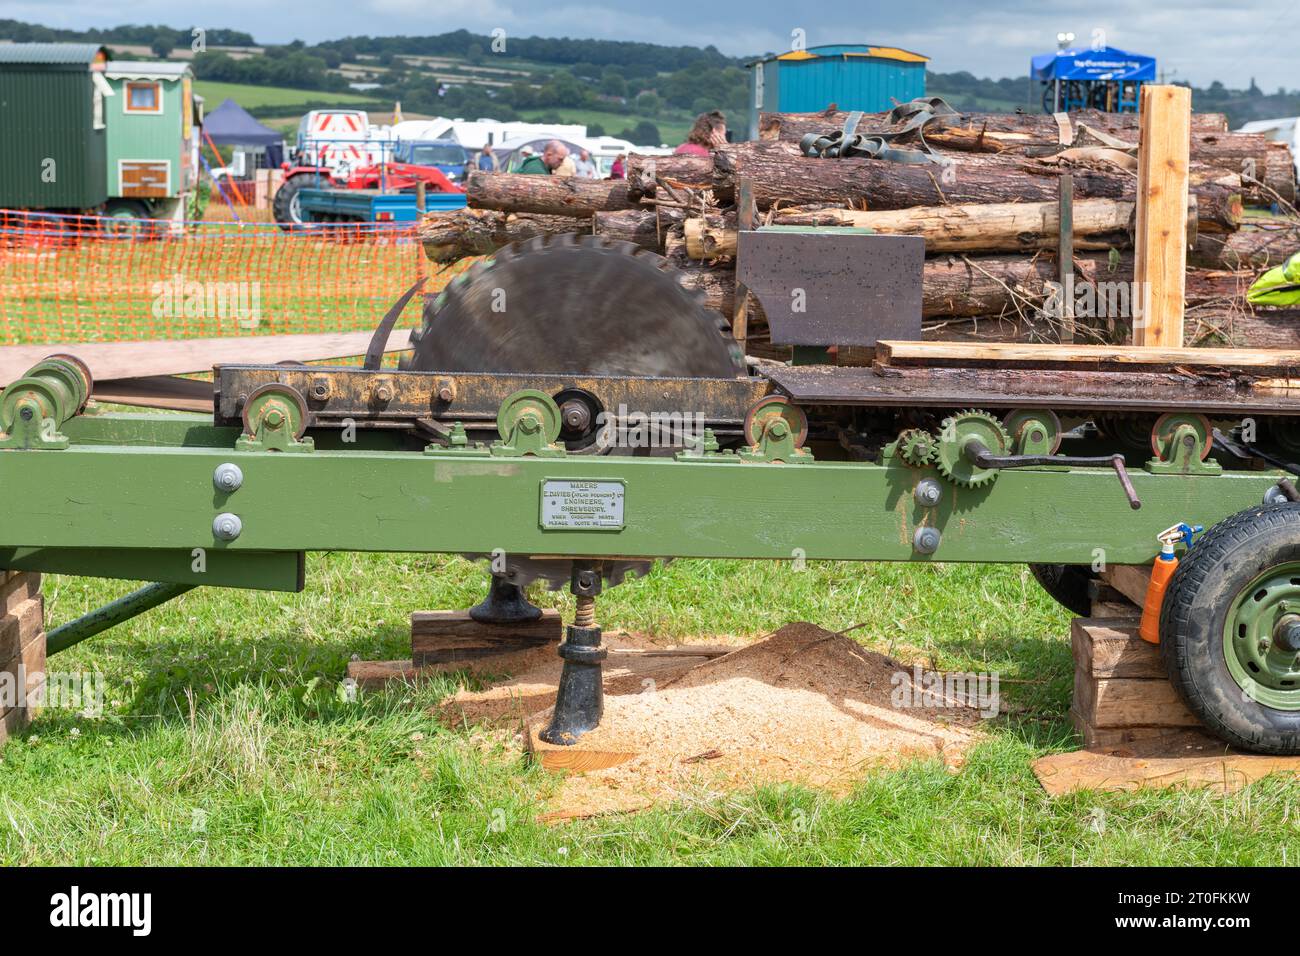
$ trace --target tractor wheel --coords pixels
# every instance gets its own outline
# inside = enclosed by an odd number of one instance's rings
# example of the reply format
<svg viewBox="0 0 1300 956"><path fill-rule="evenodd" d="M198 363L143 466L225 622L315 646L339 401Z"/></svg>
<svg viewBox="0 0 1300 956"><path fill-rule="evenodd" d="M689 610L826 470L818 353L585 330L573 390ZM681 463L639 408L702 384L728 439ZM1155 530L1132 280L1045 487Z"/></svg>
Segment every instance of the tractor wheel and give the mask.
<svg viewBox="0 0 1300 956"><path fill-rule="evenodd" d="M153 228L148 209L143 203L127 199L113 199L105 205L104 231L112 237L124 239L136 239L145 238L151 234Z"/></svg>
<svg viewBox="0 0 1300 956"><path fill-rule="evenodd" d="M1029 564L1030 571L1041 587L1062 606L1077 616L1088 617L1091 613L1091 599L1088 593L1088 583L1097 576L1090 568L1080 565L1048 564Z"/></svg>
<svg viewBox="0 0 1300 956"><path fill-rule="evenodd" d="M1262 753L1283 755L1300 753L1300 503L1248 508L1214 526L1193 546L1177 567L1164 599L1160 621L1160 647L1170 679L1190 710L1215 734L1235 747Z"/></svg>
<svg viewBox="0 0 1300 956"><path fill-rule="evenodd" d="M272 202L272 209L275 221L286 231L302 226L305 222L298 197L299 189L308 188L313 178L308 175L297 175L285 180L275 193Z"/></svg>

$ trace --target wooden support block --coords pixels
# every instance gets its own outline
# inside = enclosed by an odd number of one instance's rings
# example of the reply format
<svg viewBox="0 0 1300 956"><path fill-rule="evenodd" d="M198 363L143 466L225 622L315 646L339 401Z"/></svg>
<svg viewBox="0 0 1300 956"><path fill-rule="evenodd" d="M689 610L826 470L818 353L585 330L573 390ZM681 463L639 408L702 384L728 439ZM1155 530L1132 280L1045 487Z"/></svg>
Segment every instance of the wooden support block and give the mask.
<svg viewBox="0 0 1300 956"><path fill-rule="evenodd" d="M416 612L411 615L412 661L417 666L470 661L558 644L563 635L563 623L558 610L548 609L535 621L506 625L482 624L471 619L467 611L434 611Z"/></svg>
<svg viewBox="0 0 1300 956"><path fill-rule="evenodd" d="M27 727L39 711L44 699L46 679L46 646L43 615L43 598L39 591L40 575L5 571L0 586L0 683L0 744Z"/></svg>
<svg viewBox="0 0 1300 956"><path fill-rule="evenodd" d="M40 637L43 645L43 597L39 595L23 601L0 615L0 671L5 663L17 657L30 642Z"/></svg>
<svg viewBox="0 0 1300 956"><path fill-rule="evenodd" d="M548 725L550 714L545 712L545 719L529 719L528 724L528 749L534 759L545 769L584 772L606 769L621 764L637 756L637 752L584 743L582 739L570 746L559 746L550 744L540 739L539 735Z"/></svg>
<svg viewBox="0 0 1300 956"><path fill-rule="evenodd" d="M1167 679L1093 678L1076 673L1074 708L1089 726L1100 730L1139 727L1198 727L1200 723L1183 704Z"/></svg>
<svg viewBox="0 0 1300 956"><path fill-rule="evenodd" d="M1145 604L1150 578L1150 567L1145 565L1108 565L1101 575L1102 581L1122 594L1140 610Z"/></svg>
<svg viewBox="0 0 1300 956"><path fill-rule="evenodd" d="M1181 347L1183 343L1184 296L1187 243L1187 206L1189 189L1191 90L1186 87L1146 84L1141 89L1134 277L1139 301L1146 300L1146 310L1142 320L1134 319L1133 340L1134 346Z"/></svg>
<svg viewBox="0 0 1300 956"><path fill-rule="evenodd" d="M1088 747L1112 745L1153 738L1200 726L1199 722L1178 697L1166 674L1158 647L1142 640L1137 633L1139 618L1135 615L1116 619L1076 619L1072 622L1071 639L1075 667L1074 698L1070 713L1072 722Z"/></svg>
<svg viewBox="0 0 1300 956"><path fill-rule="evenodd" d="M7 611L18 604L40 594L41 580L40 572L5 571L0 576L0 611Z"/></svg>
<svg viewBox="0 0 1300 956"><path fill-rule="evenodd" d="M1083 674L1096 678L1113 678L1166 680L1167 676L1160 654L1159 647L1140 639L1136 634L1138 620L1135 615L1114 620L1074 619L1071 626L1072 648L1076 666Z"/></svg>

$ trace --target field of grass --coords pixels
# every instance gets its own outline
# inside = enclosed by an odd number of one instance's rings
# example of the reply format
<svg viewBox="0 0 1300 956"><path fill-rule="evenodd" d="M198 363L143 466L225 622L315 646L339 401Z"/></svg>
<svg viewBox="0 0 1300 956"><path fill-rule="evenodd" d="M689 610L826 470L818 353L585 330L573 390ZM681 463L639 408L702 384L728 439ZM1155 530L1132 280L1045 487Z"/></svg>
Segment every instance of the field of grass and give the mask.
<svg viewBox="0 0 1300 956"><path fill-rule="evenodd" d="M365 105L373 102L375 98L351 93L344 93L319 90L308 90L197 80L194 84L195 92L204 97L205 107L209 112L228 98L233 99L248 111L264 107L282 107L289 108L310 103L323 103L337 105Z"/></svg>
<svg viewBox="0 0 1300 956"><path fill-rule="evenodd" d="M452 685L451 680L348 697L339 684L348 658L390 659L409 654L408 613L413 609L464 606L480 598L485 574L459 558L330 553L309 557L307 589L299 595L198 590L52 659L58 670L99 671L107 678L106 709L100 717L50 710L0 755L0 862L7 864L704 864L1285 864L1298 835L1293 785L1267 780L1230 797L1174 791L1047 798L1031 775L1030 761L1043 753L1077 746L1066 722L1071 670L1066 614L1041 593L1023 567L815 564L798 573L789 564L678 561L601 596L602 623L670 635L763 632L804 618L834 629L867 622L853 637L879 651L918 655L937 668L1000 671L1006 713L958 774L929 761L867 776L844 800L789 785L719 796L687 792L675 805L631 816L542 825L534 820L556 788L555 778L525 762L507 732L446 728L426 712ZM131 584L50 575L46 580L48 622L59 624L127 591ZM568 595L540 594L539 603L571 609Z"/></svg>

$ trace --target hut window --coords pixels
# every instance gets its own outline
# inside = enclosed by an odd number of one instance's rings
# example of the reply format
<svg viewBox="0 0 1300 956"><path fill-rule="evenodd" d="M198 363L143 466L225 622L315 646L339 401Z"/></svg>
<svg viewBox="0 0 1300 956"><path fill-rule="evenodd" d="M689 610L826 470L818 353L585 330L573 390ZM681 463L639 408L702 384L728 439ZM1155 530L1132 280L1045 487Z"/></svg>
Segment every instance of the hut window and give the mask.
<svg viewBox="0 0 1300 956"><path fill-rule="evenodd" d="M149 82L128 82L125 86L125 110L130 113L160 113L162 109L161 88L159 83Z"/></svg>

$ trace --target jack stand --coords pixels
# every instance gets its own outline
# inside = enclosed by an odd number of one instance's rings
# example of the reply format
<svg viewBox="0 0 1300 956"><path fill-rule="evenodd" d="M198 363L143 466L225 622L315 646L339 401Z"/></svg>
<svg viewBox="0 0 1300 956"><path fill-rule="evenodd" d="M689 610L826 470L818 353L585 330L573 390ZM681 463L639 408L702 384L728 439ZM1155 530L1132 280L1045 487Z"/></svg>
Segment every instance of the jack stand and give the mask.
<svg viewBox="0 0 1300 956"><path fill-rule="evenodd" d="M571 589L576 598L575 623L566 626L565 639L558 649L563 665L551 724L539 734L541 740L554 745L569 746L577 743L582 734L597 727L603 714L603 677L602 662L607 658L607 649L601 644L602 632L595 622L595 596L601 591L601 574L593 564L586 562L574 562Z"/></svg>
<svg viewBox="0 0 1300 956"><path fill-rule="evenodd" d="M483 601L469 609L468 614L471 619L481 624L513 624L541 619L542 610L527 600L521 587L495 574L491 576L489 594Z"/></svg>

